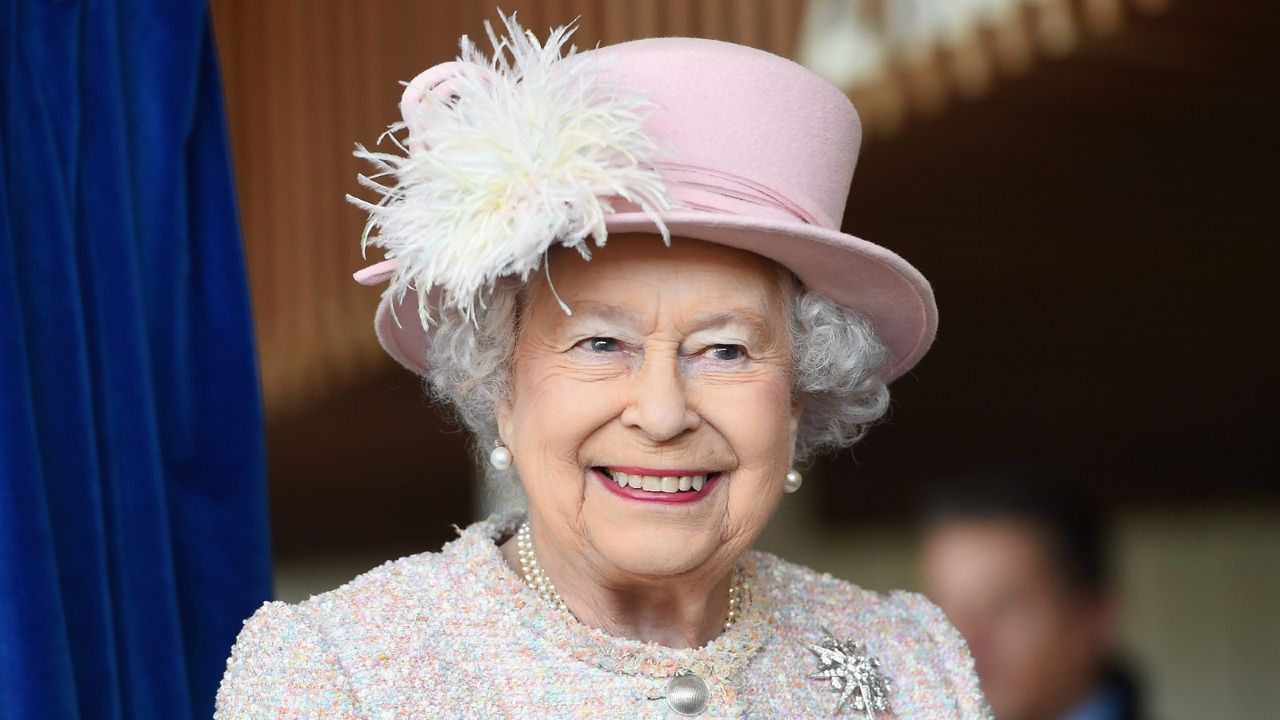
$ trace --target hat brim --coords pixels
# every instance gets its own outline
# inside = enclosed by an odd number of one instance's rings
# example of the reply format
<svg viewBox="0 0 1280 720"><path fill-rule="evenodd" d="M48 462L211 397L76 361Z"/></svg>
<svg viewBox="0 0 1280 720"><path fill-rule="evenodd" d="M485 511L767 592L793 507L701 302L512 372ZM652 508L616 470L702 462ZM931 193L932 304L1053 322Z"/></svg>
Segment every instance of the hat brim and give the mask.
<svg viewBox="0 0 1280 720"><path fill-rule="evenodd" d="M896 379L912 368L927 351L937 332L937 310L932 288L922 274L898 255L881 246L835 230L795 222L775 221L690 210L675 210L662 217L672 237L702 240L748 251L770 259L791 270L805 286L866 317L889 350L891 360L883 375L886 382ZM377 335L384 349L403 366L419 375L426 375L425 351L430 338L418 321L417 297L410 293L393 309L387 296L380 302L375 322ZM609 233L658 232L655 222L641 211L611 215L606 222ZM434 309L436 296L428 300Z"/></svg>

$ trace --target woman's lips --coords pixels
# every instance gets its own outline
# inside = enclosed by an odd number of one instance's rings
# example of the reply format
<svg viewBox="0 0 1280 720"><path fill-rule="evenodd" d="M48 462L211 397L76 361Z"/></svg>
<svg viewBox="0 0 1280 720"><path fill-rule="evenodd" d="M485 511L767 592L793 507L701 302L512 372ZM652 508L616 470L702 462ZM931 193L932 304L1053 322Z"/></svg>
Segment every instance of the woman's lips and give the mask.
<svg viewBox="0 0 1280 720"><path fill-rule="evenodd" d="M615 494L625 498L646 502L673 503L695 502L707 496L724 473L692 470L663 470L628 467L593 467L592 472L605 487Z"/></svg>

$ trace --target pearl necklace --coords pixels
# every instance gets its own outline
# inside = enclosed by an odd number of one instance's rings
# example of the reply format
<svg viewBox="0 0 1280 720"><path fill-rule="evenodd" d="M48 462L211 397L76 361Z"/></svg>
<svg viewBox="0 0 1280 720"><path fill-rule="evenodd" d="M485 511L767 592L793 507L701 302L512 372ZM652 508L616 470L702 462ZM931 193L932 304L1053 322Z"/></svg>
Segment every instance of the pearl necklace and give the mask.
<svg viewBox="0 0 1280 720"><path fill-rule="evenodd" d="M523 577L527 585L546 601L566 614L571 614L562 598L548 577L541 568L536 556L531 536L531 529L529 524L526 520L520 527L517 533L517 548Z"/></svg>
<svg viewBox="0 0 1280 720"><path fill-rule="evenodd" d="M537 559L532 539L530 526L527 521L522 523L516 535L517 549L523 578L528 586L547 602L572 618L572 616L563 599L541 567ZM727 631L741 615L742 607L749 586L740 568L735 574L735 582L729 587L729 603L724 628Z"/></svg>

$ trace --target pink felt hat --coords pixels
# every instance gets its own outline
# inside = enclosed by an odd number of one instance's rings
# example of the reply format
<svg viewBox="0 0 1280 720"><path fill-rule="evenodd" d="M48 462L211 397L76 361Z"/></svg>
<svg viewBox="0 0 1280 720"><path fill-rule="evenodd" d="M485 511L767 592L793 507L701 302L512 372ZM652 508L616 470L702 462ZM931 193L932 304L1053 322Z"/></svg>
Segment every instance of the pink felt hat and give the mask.
<svg viewBox="0 0 1280 720"><path fill-rule="evenodd" d="M654 104L643 125L660 150L653 163L675 205L660 216L673 238L694 238L749 251L776 261L793 272L804 285L867 317L890 352L891 360L883 375L887 381L899 377L917 363L935 338L937 311L931 287L919 271L889 249L839 231L859 149L862 125L846 94L807 69L787 59L737 44L694 38L655 38L632 41L579 54L608 60L619 88L638 90ZM391 356L413 372L424 375L428 332L417 320L417 299L386 294L374 320L379 341ZM608 232L660 232L651 212L623 203L604 219ZM384 282L394 273L397 259L389 259L356 273L356 279L367 286ZM435 83L448 81L449 63L423 73Z"/></svg>

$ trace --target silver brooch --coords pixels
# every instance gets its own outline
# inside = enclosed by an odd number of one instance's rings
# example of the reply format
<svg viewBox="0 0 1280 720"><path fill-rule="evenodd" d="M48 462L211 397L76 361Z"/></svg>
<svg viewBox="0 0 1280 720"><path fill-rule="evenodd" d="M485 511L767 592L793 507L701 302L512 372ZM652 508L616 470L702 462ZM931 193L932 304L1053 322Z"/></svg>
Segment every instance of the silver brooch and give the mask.
<svg viewBox="0 0 1280 720"><path fill-rule="evenodd" d="M808 676L813 679L829 680L833 690L840 694L833 715L838 715L847 702L866 717L873 720L879 712L887 711L889 707L888 696L890 682L879 673L879 659L871 657L861 643L850 641L841 641L824 629L827 637L821 644L811 644L807 646L819 659L820 669Z"/></svg>

